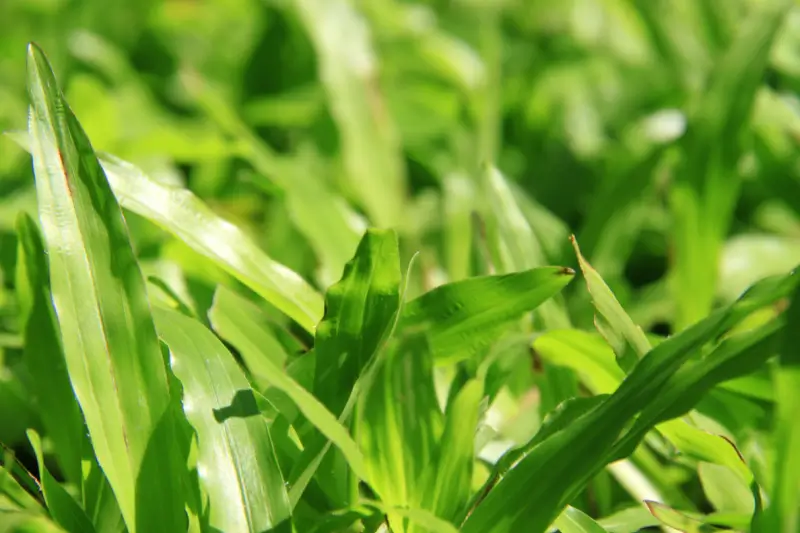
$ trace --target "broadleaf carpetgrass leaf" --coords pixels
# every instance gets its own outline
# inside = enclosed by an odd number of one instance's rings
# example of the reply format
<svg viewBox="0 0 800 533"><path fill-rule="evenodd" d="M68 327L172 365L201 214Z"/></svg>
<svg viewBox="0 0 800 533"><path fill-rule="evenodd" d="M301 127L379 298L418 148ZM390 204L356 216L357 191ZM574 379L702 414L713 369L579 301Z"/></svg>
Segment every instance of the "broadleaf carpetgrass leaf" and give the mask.
<svg viewBox="0 0 800 533"><path fill-rule="evenodd" d="M198 321L174 311L157 308L154 312L158 332L169 348L172 370L183 386L183 410L197 434L198 446L197 470L201 486L209 497L208 525L221 531L264 532L290 519L290 508L285 486L266 421L260 416L255 397L246 378L233 357L219 340Z"/></svg>
<svg viewBox="0 0 800 533"><path fill-rule="evenodd" d="M243 232L235 226L217 215L205 204L187 189L166 186L151 179L134 166L110 155L102 155L101 161L109 181L122 207L140 215L169 231L199 253L210 259L311 333L322 315L323 306L321 296L296 273L272 259Z"/></svg>
<svg viewBox="0 0 800 533"><path fill-rule="evenodd" d="M82 415L73 391L61 346L60 335L50 290L49 272L42 239L35 222L26 214L21 214L17 221L17 233L19 244L17 271L17 282L25 339L25 364L32 377L43 423L49 437L53 442L59 465L67 480L76 486L81 487L81 459L84 440Z"/></svg>
<svg viewBox="0 0 800 533"><path fill-rule="evenodd" d="M409 302L404 308L399 326L400 331L410 328L424 327L428 336L431 350L438 364L466 359L489 345L501 335L508 325L561 291L573 279L574 273L570 268L552 267L544 267L505 275L476 277L438 287Z"/></svg>
<svg viewBox="0 0 800 533"><path fill-rule="evenodd" d="M87 137L65 101L43 52L32 43L28 50L28 77L31 108L29 126L40 215L49 259L53 299L59 323L70 380L85 417L95 454L113 489L130 532L184 530L185 523L181 482L185 465L173 444L175 422L170 407L170 392L167 371L149 311L144 281L133 252L122 213Z"/></svg>
<svg viewBox="0 0 800 533"><path fill-rule="evenodd" d="M379 346L399 307L401 275L397 237L393 231L370 229L363 236L353 259L346 265L341 280L329 288L326 294L326 314L317 328L315 338L316 368L314 394L334 413L341 413L356 380Z"/></svg>
<svg viewBox="0 0 800 533"><path fill-rule="evenodd" d="M606 530L585 513L569 505L555 521L555 525L561 533L607 533Z"/></svg>
<svg viewBox="0 0 800 533"><path fill-rule="evenodd" d="M375 381L359 402L356 432L367 463L369 484L385 504L395 507L425 508L430 488L436 486L434 467L443 430L443 417L438 405L433 380L433 361L424 335L416 332L392 340L387 347ZM400 517L390 514L388 519L393 531L400 533L415 530Z"/></svg>

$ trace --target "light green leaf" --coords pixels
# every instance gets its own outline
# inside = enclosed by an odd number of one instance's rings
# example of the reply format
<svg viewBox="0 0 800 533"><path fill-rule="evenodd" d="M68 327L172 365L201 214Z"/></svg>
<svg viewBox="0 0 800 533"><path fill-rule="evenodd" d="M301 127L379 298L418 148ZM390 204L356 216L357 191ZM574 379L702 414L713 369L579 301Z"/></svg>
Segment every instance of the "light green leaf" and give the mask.
<svg viewBox="0 0 800 533"><path fill-rule="evenodd" d="M495 167L487 167L484 172L482 190L488 203L487 240L494 263L500 273L510 273L544 266L548 264L542 245L536 235L517 202L515 195L503 175ZM546 302L535 312L540 317L545 329L565 328L570 326L569 318L562 304L555 300Z"/></svg>
<svg viewBox="0 0 800 533"><path fill-rule="evenodd" d="M705 495L716 511L743 514L752 516L754 509L753 495L749 485L752 480L743 480L740 474L728 467L720 464L701 462L698 466L698 473Z"/></svg>
<svg viewBox="0 0 800 533"><path fill-rule="evenodd" d="M346 266L341 280L329 288L326 294L326 315L317 328L315 340L316 368L314 387L315 396L333 413L341 412L357 379L378 348L392 322L399 307L401 274L397 238L394 231L370 229L362 238L354 257Z"/></svg>
<svg viewBox="0 0 800 533"><path fill-rule="evenodd" d="M197 252L210 259L310 332L312 332L323 315L323 298L296 273L272 259L250 238L241 230L215 213L189 190L163 184L149 177L136 166L108 154L100 154L99 158L106 177L120 205L124 208L148 219L176 236ZM30 139L21 135L12 135L13 139L26 149L30 149Z"/></svg>
<svg viewBox="0 0 800 533"><path fill-rule="evenodd" d="M561 533L606 533L606 530L585 513L573 507L569 506L559 515L555 522L555 526L558 527Z"/></svg>
<svg viewBox="0 0 800 533"><path fill-rule="evenodd" d="M198 444L197 470L201 486L209 497L209 526L223 531L263 532L289 519L290 513L288 498L266 422L260 415L253 392L233 357L216 337L199 322L174 311L155 309L154 314L159 334L169 348L172 370L183 386L183 410L197 434Z"/></svg>
<svg viewBox="0 0 800 533"><path fill-rule="evenodd" d="M470 497L475 450L475 439L480 411L480 404L483 398L483 385L480 380L474 379L466 383L447 407L444 423L444 429L438 449L438 460L435 469L435 482L427 486L433 488L432 497L426 497L422 503L423 507L430 510L437 516L454 521L463 511Z"/></svg>
<svg viewBox="0 0 800 533"><path fill-rule="evenodd" d="M400 141L391 118L385 109L378 76L378 60L373 49L370 31L363 18L347 0L294 0L293 4L315 48L320 78L326 90L330 110L337 124L341 140L346 177L350 192L356 197L375 225L382 227L397 227L400 223L406 193L405 174Z"/></svg>
<svg viewBox="0 0 800 533"><path fill-rule="evenodd" d="M779 365L773 375L777 404L773 432L776 449L775 454L773 480L770 492L770 503L755 530L761 532L789 533L796 532L800 526L800 478L796 475L800 470L800 426L797 422L797 414L800 410L800 311L800 286L793 294L791 303L787 313L787 322L781 339Z"/></svg>
<svg viewBox="0 0 800 533"><path fill-rule="evenodd" d="M642 357L651 349L651 345L640 327L636 325L621 306L612 292L600 275L582 255L576 239L572 235L571 240L594 305L597 311L608 324L613 332L622 335L634 350L636 357L626 358L626 352L617 348L613 342L609 342L616 352L621 365L628 370L635 364L636 360ZM600 333L610 340L602 327L598 327Z"/></svg>
<svg viewBox="0 0 800 533"><path fill-rule="evenodd" d="M369 484L385 503L394 507L424 508L426 496L430 491L427 485L435 483L434 477L426 471L433 467L443 429L443 419L436 396L433 380L433 361L423 335L415 334L393 340L387 348L375 381L360 401L356 429L367 466ZM400 532L409 531L402 518L389 514L389 521L394 531Z"/></svg>
<svg viewBox="0 0 800 533"><path fill-rule="evenodd" d="M753 5L727 50L716 63L707 86L690 117L687 132L682 141L683 161L675 173L676 179L671 188L670 201L674 225L673 234L674 272L673 287L677 303L678 330L693 323L710 312L717 289L718 267L722 246L740 190L740 179L736 172L740 155L739 144L768 61L772 44L788 12L794 4L794 0L767 0Z"/></svg>
<svg viewBox="0 0 800 533"><path fill-rule="evenodd" d="M488 346L501 335L508 325L561 291L572 279L574 273L570 268L544 267L527 271L495 276L476 277L438 287L409 302L404 309L399 327L401 331L411 328L424 327L428 335L431 349L438 365L468 358Z"/></svg>
<svg viewBox="0 0 800 533"><path fill-rule="evenodd" d="M28 437L35 454L39 470L41 489L50 514L60 526L70 533L91 533L96 530L82 508L51 474L45 465L40 436L33 430L28 430Z"/></svg>
<svg viewBox="0 0 800 533"><path fill-rule="evenodd" d="M97 458L113 489L130 532L158 530L173 531L184 529L183 492L180 483L184 467L173 446L174 422L169 408L170 392L166 368L149 311L144 282L133 253L122 214L88 139L64 100L45 56L35 45L28 46L29 91L32 105L29 125L39 207L49 259L53 297L72 386L80 404Z"/></svg>

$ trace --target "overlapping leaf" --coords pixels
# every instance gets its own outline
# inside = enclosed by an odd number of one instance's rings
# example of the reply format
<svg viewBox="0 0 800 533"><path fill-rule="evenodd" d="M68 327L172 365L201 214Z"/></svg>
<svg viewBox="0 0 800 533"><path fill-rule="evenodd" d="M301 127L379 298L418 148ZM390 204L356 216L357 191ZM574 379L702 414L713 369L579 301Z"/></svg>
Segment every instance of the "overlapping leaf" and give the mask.
<svg viewBox="0 0 800 533"><path fill-rule="evenodd" d="M70 379L84 415L96 456L116 495L130 533L151 530L176 531L184 529L182 479L183 465L172 444L174 422L169 408L170 394L165 363L156 337L142 278L129 240L122 214L89 142L63 98L47 60L34 44L28 50L29 90L32 105L29 125L40 214L49 258L53 298L59 322Z"/></svg>

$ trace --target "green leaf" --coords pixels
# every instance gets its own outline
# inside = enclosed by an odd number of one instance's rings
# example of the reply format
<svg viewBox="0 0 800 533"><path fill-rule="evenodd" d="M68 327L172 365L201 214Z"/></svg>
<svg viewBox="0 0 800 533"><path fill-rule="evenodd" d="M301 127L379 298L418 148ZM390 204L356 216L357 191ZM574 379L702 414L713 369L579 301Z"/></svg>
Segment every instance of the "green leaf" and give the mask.
<svg viewBox="0 0 800 533"><path fill-rule="evenodd" d="M53 298L61 331L69 376L82 409L97 458L117 497L129 531L176 531L184 529L183 494L180 481L184 468L173 447L174 424L169 406L170 394L167 371L150 316L144 282L133 252L122 214L88 139L64 100L45 56L35 45L28 46L29 91L32 104L29 125L40 214L49 258Z"/></svg>
<svg viewBox="0 0 800 533"><path fill-rule="evenodd" d="M378 348L399 307L401 275L397 237L394 231L370 229L363 237L353 258L345 267L341 281L330 287L326 294L326 315L317 328L315 337L316 369L314 388L315 395L333 414L341 412L357 379Z"/></svg>
<svg viewBox="0 0 800 533"><path fill-rule="evenodd" d="M406 194L405 173L400 140L391 118L386 112L379 83L377 58L372 46L370 34L363 18L347 0L295 0L293 4L315 48L320 78L325 88L331 112L338 126L348 189L358 200L375 225L382 227L397 227L400 222Z"/></svg>
<svg viewBox="0 0 800 533"><path fill-rule="evenodd" d="M463 529L464 533L481 532L505 532L522 528L533 533L544 531L562 508L575 497L592 475L609 462L617 437L636 414L657 401L668 382L685 362L708 341L746 316L744 312L775 298L785 286L779 282L753 288L753 292L732 306L717 312L692 327L660 344L639 361L627 378L612 395L585 415L572 422L569 426L536 444L524 446L524 454L475 509L465 522ZM651 428L654 420L640 417L644 428Z"/></svg>
<svg viewBox="0 0 800 533"><path fill-rule="evenodd" d="M752 7L728 49L716 63L709 82L690 117L687 132L682 141L684 154L682 164L675 173L677 179L671 188L670 202L673 215L674 287L677 306L678 329L697 321L710 311L717 288L718 267L722 244L727 233L740 188L736 165L739 161L742 134L750 114L757 89L761 82L773 42L786 16L793 4L793 0L767 0Z"/></svg>
<svg viewBox="0 0 800 533"><path fill-rule="evenodd" d="M797 414L800 409L800 333L800 286L794 292L790 306L786 313L786 325L781 339L779 358L779 365L773 375L777 406L773 428L775 447L775 457L773 479L770 495L770 503L761 519L755 523L757 532L795 533L800 527L800 478L796 475L800 470L800 427L797 423Z"/></svg>
<svg viewBox="0 0 800 533"><path fill-rule="evenodd" d="M369 482L382 501L391 506L419 508L425 507L425 496L430 493L429 484L433 484L438 444L442 438L443 420L436 396L433 380L433 361L424 336L418 333L393 340L387 348L375 381L359 403L356 431L367 465ZM394 532L408 531L401 518L390 514L389 521Z"/></svg>
<svg viewBox="0 0 800 533"><path fill-rule="evenodd" d="M515 272L545 266L547 262L542 245L522 211L511 188L502 174L495 167L487 167L484 172L483 191L487 199L490 215L487 222L487 230L489 247L496 266L501 273ZM540 317L545 329L564 328L570 325L569 317L561 304L556 300L546 302L537 310L536 315Z"/></svg>
<svg viewBox="0 0 800 533"><path fill-rule="evenodd" d="M159 334L169 348L172 370L183 386L183 410L197 434L198 446L197 470L201 486L209 497L209 526L223 531L263 532L289 519L290 511L288 498L266 422L260 415L254 394L234 358L214 335L199 322L174 311L155 309L154 314Z"/></svg>
<svg viewBox="0 0 800 533"><path fill-rule="evenodd" d="M2 500L0 498L0 533L64 533L64 530L59 527L46 517L17 511L4 509Z"/></svg>
<svg viewBox="0 0 800 533"><path fill-rule="evenodd" d="M605 394L612 393L617 388L626 375L617 364L613 352L599 335L577 330L553 330L538 336L533 343L533 349L546 361L556 365L572 368L580 377L582 382L586 385L593 394Z"/></svg>
<svg viewBox="0 0 800 533"><path fill-rule="evenodd" d="M66 479L77 486L81 484L81 460L83 441L83 418L72 388L61 346L60 336L50 290L50 277L42 239L34 221L26 214L20 214L17 221L17 233L19 245L16 282L20 299L25 340L24 345L26 366L32 378L32 383L39 407L39 412L48 436L53 442L59 465Z"/></svg>
<svg viewBox="0 0 800 533"><path fill-rule="evenodd" d="M102 168L117 200L123 208L144 217L173 234L201 255L207 257L295 321L311 333L323 315L323 298L297 274L269 257L256 243L237 227L220 217L188 189L163 184L149 177L134 165L108 154L98 154ZM11 137L24 148L30 150L30 136L16 135Z"/></svg>
<svg viewBox="0 0 800 533"><path fill-rule="evenodd" d="M635 351L635 357L626 358L626 352L617 348L606 335L603 327L598 327L600 333L604 335L616 353L622 367L629 371L636 361L652 349L650 344L641 328L634 323L619 303L610 289L600 275L582 255L576 239L572 235L571 240L594 305L597 311L615 333L620 334Z"/></svg>
<svg viewBox="0 0 800 533"><path fill-rule="evenodd" d="M585 513L569 505L559 516L554 523L561 533L606 533L606 530Z"/></svg>
<svg viewBox="0 0 800 533"><path fill-rule="evenodd" d="M208 314L210 322L217 333L224 339L236 348L260 387L265 388L269 380L263 376L275 367L283 368L288 356L270 328L269 320L261 309L254 303L225 286L219 285L215 292L212 306ZM273 364L267 369L262 368L261 359L266 358Z"/></svg>
<svg viewBox="0 0 800 533"><path fill-rule="evenodd" d="M40 436L33 430L28 430L28 437L35 453L39 471L41 487L48 509L51 515L60 526L70 533L90 533L96 530L82 508L64 488L56 480L45 466Z"/></svg>
<svg viewBox="0 0 800 533"><path fill-rule="evenodd" d="M480 412L480 405L484 395L483 384L480 380L474 379L466 383L452 401L448 403L441 440L438 449L438 459L435 471L435 482L428 485L433 488L432 497L426 497L422 503L424 508L430 510L437 516L450 520L454 520L461 515L470 498L475 450L475 438Z"/></svg>
<svg viewBox="0 0 800 533"><path fill-rule="evenodd" d="M702 533L714 531L716 529L704 525L702 521L697 520L667 506L657 502L646 501L646 504L652 514L664 525L678 530L684 533Z"/></svg>
<svg viewBox="0 0 800 533"><path fill-rule="evenodd" d="M163 185L149 178L138 168L112 156L104 155L101 159L110 184L123 207L150 220L176 236L197 252L210 259L299 324L308 331L312 331L321 318L323 306L321 296L297 274L269 257L240 229L218 216L189 190Z"/></svg>
<svg viewBox="0 0 800 533"><path fill-rule="evenodd" d="M706 497L716 511L721 512L737 513L752 516L754 509L753 495L749 486L753 479L743 480L740 474L728 467L720 464L701 462L698 466L698 474ZM740 460L741 465L745 463Z"/></svg>
<svg viewBox="0 0 800 533"><path fill-rule="evenodd" d="M433 354L438 364L450 363L470 357L488 346L502 334L508 325L561 291L572 279L574 273L570 268L544 267L527 271L495 276L476 277L438 287L409 302L404 309L399 327L401 331L411 328L425 328Z"/></svg>

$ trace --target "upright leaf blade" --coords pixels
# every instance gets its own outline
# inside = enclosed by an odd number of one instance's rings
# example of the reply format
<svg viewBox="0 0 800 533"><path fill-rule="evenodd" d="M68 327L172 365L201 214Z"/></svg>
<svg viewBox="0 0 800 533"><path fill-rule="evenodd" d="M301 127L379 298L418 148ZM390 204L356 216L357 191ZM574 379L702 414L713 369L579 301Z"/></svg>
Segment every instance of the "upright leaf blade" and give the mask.
<svg viewBox="0 0 800 533"><path fill-rule="evenodd" d="M177 531L185 528L180 478L184 467L175 455L172 440L173 425L166 368L149 311L144 282L131 247L122 214L88 139L64 100L45 56L35 45L28 46L29 91L32 105L29 125L40 214L49 256L53 298L63 339L65 356L73 387L84 414L95 453L117 497L130 532L154 530Z"/></svg>
<svg viewBox="0 0 800 533"><path fill-rule="evenodd" d="M17 233L19 241L19 257L17 271L18 295L27 294L26 303L21 302L25 342L25 360L28 370L32 376L40 412L48 436L52 439L61 469L67 480L80 487L81 481L81 458L84 439L83 430L83 418L73 392L62 351L60 337L50 290L49 272L42 240L35 223L27 214L21 214L17 221Z"/></svg>
<svg viewBox="0 0 800 533"><path fill-rule="evenodd" d="M341 281L330 287L326 295L326 315L316 330L315 349L317 358L314 393L334 414L341 412L354 385L364 367L376 351L399 306L401 273L397 237L393 231L371 229L365 233L352 260L346 265Z"/></svg>
<svg viewBox="0 0 800 533"><path fill-rule="evenodd" d="M253 392L247 380L233 357L219 340L199 322L174 311L155 309L154 314L159 334L170 349L172 370L183 385L183 409L198 438L198 473L201 485L209 497L209 526L223 531L264 532L289 519L290 509L286 489L266 422L260 415Z"/></svg>

